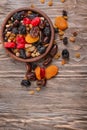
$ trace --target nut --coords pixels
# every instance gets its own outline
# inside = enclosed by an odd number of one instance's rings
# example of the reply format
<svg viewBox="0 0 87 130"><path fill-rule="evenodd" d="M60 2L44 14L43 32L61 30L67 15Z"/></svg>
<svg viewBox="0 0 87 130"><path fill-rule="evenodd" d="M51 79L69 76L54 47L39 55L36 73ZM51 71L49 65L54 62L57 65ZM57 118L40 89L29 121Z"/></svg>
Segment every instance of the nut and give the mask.
<svg viewBox="0 0 87 130"><path fill-rule="evenodd" d="M20 53L18 52L16 52L16 56L19 57L20 55Z"/></svg>

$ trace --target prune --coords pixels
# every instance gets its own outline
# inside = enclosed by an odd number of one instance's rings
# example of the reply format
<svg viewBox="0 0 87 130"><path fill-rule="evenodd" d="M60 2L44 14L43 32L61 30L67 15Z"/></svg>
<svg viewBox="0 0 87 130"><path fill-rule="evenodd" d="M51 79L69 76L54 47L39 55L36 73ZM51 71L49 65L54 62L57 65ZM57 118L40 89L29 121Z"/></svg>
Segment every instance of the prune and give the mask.
<svg viewBox="0 0 87 130"><path fill-rule="evenodd" d="M16 34L20 33L19 32L17 28L13 28L12 31L12 33Z"/></svg>
<svg viewBox="0 0 87 130"><path fill-rule="evenodd" d="M57 52L58 48L59 47L55 44L54 44L50 52L50 54L53 58Z"/></svg>
<svg viewBox="0 0 87 130"><path fill-rule="evenodd" d="M68 39L69 38L65 37L63 39L63 44L66 45L68 44Z"/></svg>
<svg viewBox="0 0 87 130"><path fill-rule="evenodd" d="M69 58L69 51L66 49L65 48L62 52L62 58L67 59Z"/></svg>
<svg viewBox="0 0 87 130"><path fill-rule="evenodd" d="M40 44L37 48L38 52L41 54L43 54L45 52L46 48L44 46L40 46Z"/></svg>
<svg viewBox="0 0 87 130"><path fill-rule="evenodd" d="M63 10L63 16L67 16L67 11Z"/></svg>
<svg viewBox="0 0 87 130"><path fill-rule="evenodd" d="M43 65L45 66L49 65L52 61L52 57L50 56L49 56L44 60Z"/></svg>
<svg viewBox="0 0 87 130"><path fill-rule="evenodd" d="M46 36L50 36L51 34L51 32L50 27L45 27L43 31L44 35Z"/></svg>
<svg viewBox="0 0 87 130"><path fill-rule="evenodd" d="M27 78L32 81L35 81L36 80L36 76L34 72L30 72L27 74Z"/></svg>
<svg viewBox="0 0 87 130"><path fill-rule="evenodd" d="M30 31L30 35L33 37L37 37L38 36L40 31L39 28L40 27L35 26L37 27L33 27Z"/></svg>
<svg viewBox="0 0 87 130"><path fill-rule="evenodd" d="M22 80L21 83L22 87L23 86L29 87L31 84L32 83L28 80Z"/></svg>
<svg viewBox="0 0 87 130"><path fill-rule="evenodd" d="M26 34L26 29L25 25L20 25L18 29L19 29L19 33L22 34Z"/></svg>
<svg viewBox="0 0 87 130"><path fill-rule="evenodd" d="M20 49L19 51L20 53L20 57L25 59L26 58L26 54L24 49Z"/></svg>

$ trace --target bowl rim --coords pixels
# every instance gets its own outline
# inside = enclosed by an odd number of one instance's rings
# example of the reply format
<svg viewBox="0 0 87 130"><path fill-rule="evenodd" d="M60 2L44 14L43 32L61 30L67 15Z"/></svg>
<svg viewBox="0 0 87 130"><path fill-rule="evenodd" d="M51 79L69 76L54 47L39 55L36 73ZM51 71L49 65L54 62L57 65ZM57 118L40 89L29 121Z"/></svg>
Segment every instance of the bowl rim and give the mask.
<svg viewBox="0 0 87 130"><path fill-rule="evenodd" d="M47 19L48 23L49 22L51 30L51 37L49 45L46 50L45 53L41 54L41 55L34 58L29 58L25 59L18 57L11 52L9 51L10 50L4 47L5 49L7 53L8 55L9 53L9 57L10 56L16 60L23 62L35 62L43 58L48 54L52 47L54 39L54 28L52 23L50 19L44 12L37 8L25 7L20 8L16 9L8 14L3 23L1 27L1 33L0 38L1 36L1 42L3 43L3 47L4 45L4 41L3 34L5 26L8 20L14 13L19 12L24 10L28 11L27 10L33 11L40 14L41 15L46 19Z"/></svg>

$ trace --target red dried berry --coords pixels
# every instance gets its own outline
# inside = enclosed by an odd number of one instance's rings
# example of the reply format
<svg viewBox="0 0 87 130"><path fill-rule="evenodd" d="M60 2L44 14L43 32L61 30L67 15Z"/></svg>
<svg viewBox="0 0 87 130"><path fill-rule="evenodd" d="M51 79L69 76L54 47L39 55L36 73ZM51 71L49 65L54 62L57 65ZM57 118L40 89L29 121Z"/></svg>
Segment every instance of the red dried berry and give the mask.
<svg viewBox="0 0 87 130"><path fill-rule="evenodd" d="M19 44L25 44L26 43L25 40L24 36L17 36L16 39L16 43Z"/></svg>
<svg viewBox="0 0 87 130"><path fill-rule="evenodd" d="M23 24L26 24L24 25L29 24L31 23L31 20L28 18L24 18L23 20Z"/></svg>
<svg viewBox="0 0 87 130"><path fill-rule="evenodd" d="M25 48L25 44L18 44L17 47L17 49L21 49Z"/></svg>
<svg viewBox="0 0 87 130"><path fill-rule="evenodd" d="M31 22L32 25L34 26L38 26L40 22L41 21L39 17L35 17Z"/></svg>
<svg viewBox="0 0 87 130"><path fill-rule="evenodd" d="M7 48L15 48L16 44L13 42L5 42L4 47Z"/></svg>
<svg viewBox="0 0 87 130"><path fill-rule="evenodd" d="M40 68L40 76L42 80L45 76L45 69L44 68Z"/></svg>

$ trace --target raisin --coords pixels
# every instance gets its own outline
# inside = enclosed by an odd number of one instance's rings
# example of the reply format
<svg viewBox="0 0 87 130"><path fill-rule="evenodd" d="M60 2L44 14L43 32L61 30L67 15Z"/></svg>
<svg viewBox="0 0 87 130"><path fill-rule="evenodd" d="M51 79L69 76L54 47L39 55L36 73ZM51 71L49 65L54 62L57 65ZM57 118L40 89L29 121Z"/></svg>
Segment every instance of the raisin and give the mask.
<svg viewBox="0 0 87 130"><path fill-rule="evenodd" d="M20 57L25 59L26 57L25 50L24 49L20 49L19 51L20 53Z"/></svg>
<svg viewBox="0 0 87 130"><path fill-rule="evenodd" d="M51 31L49 27L45 27L43 31L44 35L46 36L50 36L51 35Z"/></svg>
<svg viewBox="0 0 87 130"><path fill-rule="evenodd" d="M35 42L33 45L36 47L40 46L38 45L42 46L42 42L38 41L39 42Z"/></svg>
<svg viewBox="0 0 87 130"><path fill-rule="evenodd" d="M64 59L68 59L69 57L69 51L66 49L65 48L62 52L62 58Z"/></svg>
<svg viewBox="0 0 87 130"><path fill-rule="evenodd" d="M20 13L16 13L13 15L13 19L16 20L21 20L22 18Z"/></svg>
<svg viewBox="0 0 87 130"><path fill-rule="evenodd" d="M63 39L63 44L66 45L68 44L68 39L69 38L65 37Z"/></svg>
<svg viewBox="0 0 87 130"><path fill-rule="evenodd" d="M44 87L46 84L46 79L40 79L42 80L37 80L37 86Z"/></svg>
<svg viewBox="0 0 87 130"><path fill-rule="evenodd" d="M26 26L24 25L20 25L19 28L19 33L22 34L26 34Z"/></svg>
<svg viewBox="0 0 87 130"><path fill-rule="evenodd" d="M13 28L12 31L12 33L16 34L20 33L19 32L17 28Z"/></svg>
<svg viewBox="0 0 87 130"><path fill-rule="evenodd" d="M33 37L38 37L39 33L40 32L39 27L35 26L37 27L33 27L30 32L30 35Z"/></svg>
<svg viewBox="0 0 87 130"><path fill-rule="evenodd" d="M34 13L30 14L29 14L28 18L32 20L33 19L36 17L38 17L38 14Z"/></svg>
<svg viewBox="0 0 87 130"><path fill-rule="evenodd" d="M47 20L44 21L45 25L45 26L49 27L50 25Z"/></svg>
<svg viewBox="0 0 87 130"><path fill-rule="evenodd" d="M63 16L67 16L67 11L63 10Z"/></svg>
<svg viewBox="0 0 87 130"><path fill-rule="evenodd" d="M47 49L43 46L40 46L40 44L37 48L37 49L40 54L43 54L46 50Z"/></svg>
<svg viewBox="0 0 87 130"><path fill-rule="evenodd" d="M15 20L13 24L14 27L18 27L20 23L18 20Z"/></svg>
<svg viewBox="0 0 87 130"><path fill-rule="evenodd" d="M29 87L31 84L32 83L28 80L22 80L21 83L22 87L23 86Z"/></svg>

